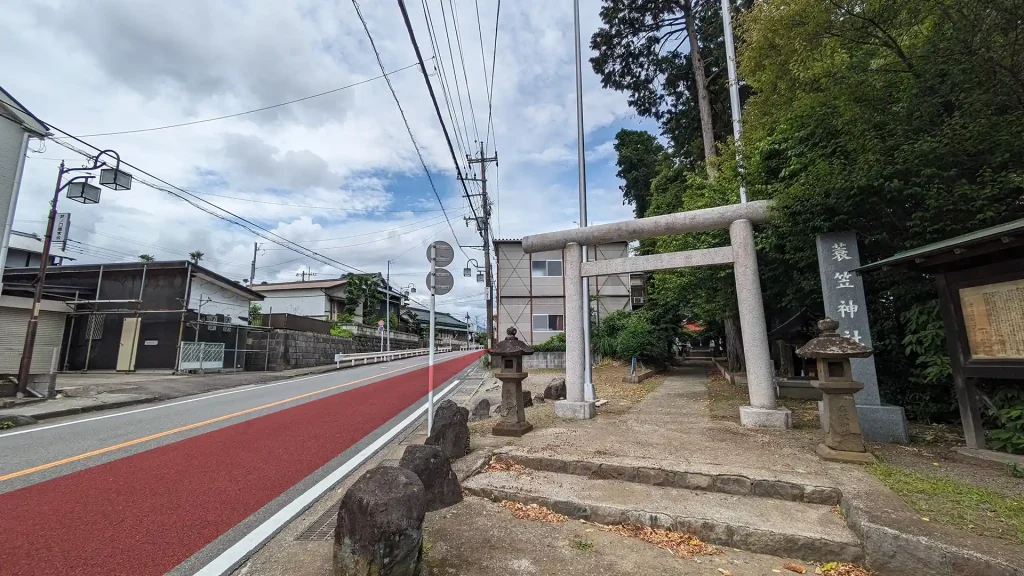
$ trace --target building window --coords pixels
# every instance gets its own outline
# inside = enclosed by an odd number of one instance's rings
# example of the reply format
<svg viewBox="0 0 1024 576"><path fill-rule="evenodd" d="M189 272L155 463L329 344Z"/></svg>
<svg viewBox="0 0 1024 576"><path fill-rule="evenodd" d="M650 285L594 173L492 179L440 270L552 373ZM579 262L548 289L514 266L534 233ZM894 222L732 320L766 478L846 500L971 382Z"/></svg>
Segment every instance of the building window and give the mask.
<svg viewBox="0 0 1024 576"><path fill-rule="evenodd" d="M562 260L534 260L532 263L532 276L537 277L560 277L563 275L562 270Z"/></svg>
<svg viewBox="0 0 1024 576"><path fill-rule="evenodd" d="M93 314L88 317L86 328L84 335L85 340L97 340L102 338L105 319L105 314Z"/></svg>
<svg viewBox="0 0 1024 576"><path fill-rule="evenodd" d="M533 317L533 331L564 331L564 315L557 315L535 314Z"/></svg>

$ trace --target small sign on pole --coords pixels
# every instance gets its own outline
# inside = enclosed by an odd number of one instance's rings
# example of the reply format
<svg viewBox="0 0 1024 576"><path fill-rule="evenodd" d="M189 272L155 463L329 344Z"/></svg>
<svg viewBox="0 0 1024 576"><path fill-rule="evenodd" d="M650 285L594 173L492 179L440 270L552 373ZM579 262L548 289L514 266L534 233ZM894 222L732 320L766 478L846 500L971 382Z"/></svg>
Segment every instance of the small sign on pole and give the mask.
<svg viewBox="0 0 1024 576"><path fill-rule="evenodd" d="M57 213L54 228L54 232L53 241L62 245L62 250L66 249L70 225L71 213Z"/></svg>
<svg viewBox="0 0 1024 576"><path fill-rule="evenodd" d="M426 279L426 283L430 294L429 319L428 399L428 434L432 432L434 409L433 395L434 381L435 325L435 306L436 295L450 292L454 284L454 279L451 273L443 268L454 262L454 251L451 245L444 241L435 241L427 247L427 259L431 266L431 270Z"/></svg>
<svg viewBox="0 0 1024 576"><path fill-rule="evenodd" d="M450 244L445 241L436 241L429 246L428 245L427 256L428 261L436 261L436 266L442 268L451 264L454 260L454 250ZM435 257L431 258L431 250L434 250Z"/></svg>

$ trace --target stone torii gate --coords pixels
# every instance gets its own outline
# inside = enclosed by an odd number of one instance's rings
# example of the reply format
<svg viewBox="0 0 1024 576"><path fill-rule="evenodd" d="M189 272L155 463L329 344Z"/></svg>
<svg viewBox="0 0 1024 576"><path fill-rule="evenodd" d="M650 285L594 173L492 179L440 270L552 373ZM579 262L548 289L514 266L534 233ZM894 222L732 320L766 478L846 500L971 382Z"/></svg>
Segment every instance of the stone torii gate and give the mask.
<svg viewBox="0 0 1024 576"><path fill-rule="evenodd" d="M584 364L583 313L582 277L587 277L716 265L732 264L734 268L740 323L743 337L748 387L751 405L740 408L740 421L746 427L791 428L791 415L788 409L778 407L753 235L753 224L767 221L768 201L744 203L527 236L522 241L525 253L564 249L566 365L567 398L555 404L556 415L565 418L587 419L595 416L594 402L586 400L584 394ZM617 259L582 262L582 247L651 238L659 236L707 231L728 228L731 246Z"/></svg>

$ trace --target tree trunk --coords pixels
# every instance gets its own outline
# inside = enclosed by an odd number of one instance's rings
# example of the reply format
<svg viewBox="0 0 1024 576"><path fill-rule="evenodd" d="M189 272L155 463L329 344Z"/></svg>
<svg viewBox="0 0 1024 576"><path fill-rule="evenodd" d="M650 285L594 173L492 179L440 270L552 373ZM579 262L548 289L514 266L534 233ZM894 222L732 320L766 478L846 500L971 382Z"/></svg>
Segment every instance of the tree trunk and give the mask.
<svg viewBox="0 0 1024 576"><path fill-rule="evenodd" d="M715 177L715 169L710 160L718 156L714 135L712 112L704 64L693 19L693 13L692 0L682 0L681 5L686 27L694 73L702 131L702 135L707 171L710 179Z"/></svg>
<svg viewBox="0 0 1024 576"><path fill-rule="evenodd" d="M733 373L745 371L745 365L743 353L743 341L738 318L734 317L729 317L724 320L726 343L726 347L729 371Z"/></svg>

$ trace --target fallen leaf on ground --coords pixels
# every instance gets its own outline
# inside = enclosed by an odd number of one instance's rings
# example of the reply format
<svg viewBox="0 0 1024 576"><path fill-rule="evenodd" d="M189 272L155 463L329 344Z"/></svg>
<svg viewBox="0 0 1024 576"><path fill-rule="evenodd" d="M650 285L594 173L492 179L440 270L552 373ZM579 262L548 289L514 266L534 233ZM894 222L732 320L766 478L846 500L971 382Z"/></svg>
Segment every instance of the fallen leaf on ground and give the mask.
<svg viewBox="0 0 1024 576"><path fill-rule="evenodd" d="M722 568L718 568L718 571L725 576L732 576L731 572L729 570Z"/></svg>
<svg viewBox="0 0 1024 576"><path fill-rule="evenodd" d="M803 566L792 563L788 563L783 566L785 569L798 574L806 574L806 570Z"/></svg>
<svg viewBox="0 0 1024 576"><path fill-rule="evenodd" d="M509 510L515 518L546 523L559 523L567 521L568 517L557 513L547 508L535 504L525 505L517 502L507 501L502 501L499 505Z"/></svg>
<svg viewBox="0 0 1024 576"><path fill-rule="evenodd" d="M512 472L522 474L526 474L530 471L525 467L509 460L501 459L493 459L483 470L483 472Z"/></svg>
<svg viewBox="0 0 1024 576"><path fill-rule="evenodd" d="M615 533L624 536L640 539L666 550L679 557L690 558L696 555L707 555L720 553L717 548L701 541L691 534L661 529L657 529L647 526L632 524L601 526L602 530Z"/></svg>
<svg viewBox="0 0 1024 576"><path fill-rule="evenodd" d="M821 573L825 576L878 576L877 574L859 566L851 564L835 562L831 562L820 566Z"/></svg>

